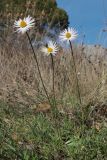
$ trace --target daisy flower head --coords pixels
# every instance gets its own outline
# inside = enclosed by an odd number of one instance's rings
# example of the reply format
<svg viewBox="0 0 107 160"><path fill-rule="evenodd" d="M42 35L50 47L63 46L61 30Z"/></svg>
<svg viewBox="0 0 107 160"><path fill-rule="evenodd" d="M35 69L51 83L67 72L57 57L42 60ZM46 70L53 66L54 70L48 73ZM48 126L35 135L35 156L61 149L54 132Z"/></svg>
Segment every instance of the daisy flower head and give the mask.
<svg viewBox="0 0 107 160"><path fill-rule="evenodd" d="M58 50L59 50L57 45L56 42L50 41L49 41L47 45L48 46L43 46L41 49L42 52L46 54L44 55L48 55L47 56L51 54L54 56L57 54Z"/></svg>
<svg viewBox="0 0 107 160"><path fill-rule="evenodd" d="M14 28L18 28L17 29L16 31L19 33L22 33L23 34L29 30L30 28L34 27L35 23L34 24L35 20L31 17L29 16L23 19L19 19L19 20L14 22Z"/></svg>
<svg viewBox="0 0 107 160"><path fill-rule="evenodd" d="M69 29L65 29L65 30L61 32L59 37L61 41L69 41L67 42L75 40L77 38L78 34L76 30L72 28L67 28Z"/></svg>

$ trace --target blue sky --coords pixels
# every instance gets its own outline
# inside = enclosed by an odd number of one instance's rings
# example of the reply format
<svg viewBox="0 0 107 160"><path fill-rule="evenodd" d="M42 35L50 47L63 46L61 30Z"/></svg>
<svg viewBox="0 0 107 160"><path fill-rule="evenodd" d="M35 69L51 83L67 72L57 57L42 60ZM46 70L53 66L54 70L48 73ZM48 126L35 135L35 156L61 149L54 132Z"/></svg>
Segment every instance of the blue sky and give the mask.
<svg viewBox="0 0 107 160"><path fill-rule="evenodd" d="M85 42L85 43L92 44L103 44L101 45L107 46L107 32L101 32L102 29L107 28L105 22L107 22L107 0L57 0L58 7L62 8L66 10L69 16L70 26L75 27L78 31L81 36L81 38L84 33L86 35ZM82 38L80 39L82 40Z"/></svg>

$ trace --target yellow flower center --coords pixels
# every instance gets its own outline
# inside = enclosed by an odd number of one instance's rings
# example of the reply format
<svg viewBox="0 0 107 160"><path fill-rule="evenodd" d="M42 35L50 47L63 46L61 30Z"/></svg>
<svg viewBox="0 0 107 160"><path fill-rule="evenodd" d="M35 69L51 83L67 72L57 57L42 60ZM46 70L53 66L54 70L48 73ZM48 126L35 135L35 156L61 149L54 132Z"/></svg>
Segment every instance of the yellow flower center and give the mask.
<svg viewBox="0 0 107 160"><path fill-rule="evenodd" d="M52 53L53 51L53 49L49 47L47 49L48 53Z"/></svg>
<svg viewBox="0 0 107 160"><path fill-rule="evenodd" d="M71 33L67 32L66 34L66 38L68 38L68 39L72 36Z"/></svg>
<svg viewBox="0 0 107 160"><path fill-rule="evenodd" d="M20 27L23 28L24 28L28 25L27 24L23 19L20 23Z"/></svg>

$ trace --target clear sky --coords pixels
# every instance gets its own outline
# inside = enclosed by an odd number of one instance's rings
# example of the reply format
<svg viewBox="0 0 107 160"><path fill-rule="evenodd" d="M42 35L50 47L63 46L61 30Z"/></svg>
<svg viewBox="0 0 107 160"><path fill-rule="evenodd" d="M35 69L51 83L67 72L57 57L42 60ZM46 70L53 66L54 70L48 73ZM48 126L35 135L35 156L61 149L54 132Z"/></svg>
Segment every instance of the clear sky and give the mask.
<svg viewBox="0 0 107 160"><path fill-rule="evenodd" d="M107 46L107 32L105 32L101 33L101 30L105 28L107 28L106 25L107 27L106 21L107 23L107 0L57 0L58 7L62 8L66 10L69 16L70 26L75 27L78 31L82 38L83 33L84 34L86 35L85 42L86 43L93 44L94 43L102 44L105 46Z"/></svg>

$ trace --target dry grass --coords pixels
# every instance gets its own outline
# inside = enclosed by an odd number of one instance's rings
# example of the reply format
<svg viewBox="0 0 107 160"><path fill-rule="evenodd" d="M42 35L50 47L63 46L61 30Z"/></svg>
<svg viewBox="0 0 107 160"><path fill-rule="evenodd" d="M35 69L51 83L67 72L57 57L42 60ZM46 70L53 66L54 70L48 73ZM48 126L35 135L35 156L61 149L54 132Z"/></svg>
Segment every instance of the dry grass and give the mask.
<svg viewBox="0 0 107 160"><path fill-rule="evenodd" d="M5 42L0 48L0 82L1 80L0 87L0 98L10 103L16 103L18 102L28 106L36 103L40 103L42 101L46 101L41 83L39 77L36 65L29 45L25 35L24 40L24 44L20 44L20 40L20 38L15 39L19 44L16 46L15 42L13 47L11 41ZM91 102L97 103L104 102L107 97L106 92L106 84L107 86L106 79L106 49L99 46L83 46L73 45L74 52L77 68L79 82L82 100L85 105ZM72 97L77 98L76 94L75 78L73 70L71 54L70 56L69 50L65 51L61 50L58 54L54 59L55 65L55 89L57 97L57 100L61 100L66 101L68 97ZM50 57L46 57L41 53L39 49L35 48L36 53L38 57L39 63L41 70L43 79L50 96L51 96L52 92L52 70Z"/></svg>
<svg viewBox="0 0 107 160"><path fill-rule="evenodd" d="M14 20L25 15L32 13L33 16L35 16L35 8L36 2L32 8L26 8L26 12L24 14L16 10L15 14L13 10L10 13L8 9L1 12L1 16L0 23L5 25L3 29L0 33L1 36L0 41L0 81L1 79L0 87L0 99L13 105L17 103L20 103L24 105L31 106L43 102L47 103L47 102L38 73L37 67L33 57L31 49L26 36L22 36L15 34L12 27ZM86 105L90 103L94 103L95 105L101 103L105 103L107 97L106 90L107 81L106 80L106 70L107 66L106 59L106 55L107 49L105 49L100 46L73 45L74 54L77 68L80 90L83 104ZM66 107L69 102L69 100L78 102L77 97L75 78L73 67L72 58L69 50L63 50L61 49L57 56L54 58L55 64L55 90L58 103L59 101L65 105ZM49 94L51 98L52 92L52 70L50 57L46 57L40 52L39 48L35 47L35 51L38 57L40 68L41 68L42 76ZM35 26L34 30L30 33L32 38L36 40L36 41L40 41L43 37L49 35L49 29L52 22L47 25L49 26L47 30L40 32L38 26ZM41 14L38 18L38 12L36 9L36 20L37 20L36 24L41 23L44 16Z"/></svg>

